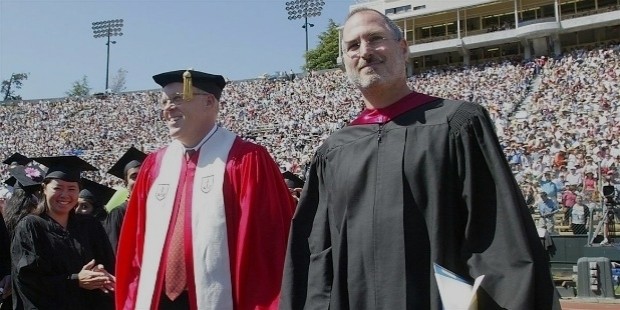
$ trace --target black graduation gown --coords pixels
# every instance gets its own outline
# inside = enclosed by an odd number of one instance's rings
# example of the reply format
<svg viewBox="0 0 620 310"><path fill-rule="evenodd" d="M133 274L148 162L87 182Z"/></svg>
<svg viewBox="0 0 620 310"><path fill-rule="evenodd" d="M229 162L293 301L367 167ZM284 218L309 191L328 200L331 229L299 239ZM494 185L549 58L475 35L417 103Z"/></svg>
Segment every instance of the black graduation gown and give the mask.
<svg viewBox="0 0 620 310"><path fill-rule="evenodd" d="M437 263L470 281L485 274L479 299L479 309L552 309L559 306L546 257L539 241L533 221L500 147L491 122L485 109L473 103L437 99L401 114L385 124L369 124L348 126L333 134L317 151L311 165L307 182L292 222L281 294L281 309L441 309L441 303L432 268L433 263Z"/></svg>
<svg viewBox="0 0 620 310"><path fill-rule="evenodd" d="M10 239L8 231L6 227L4 219L0 211L0 279L5 276L10 274L11 259L10 258Z"/></svg>
<svg viewBox="0 0 620 310"><path fill-rule="evenodd" d="M103 223L106 232L110 243L112 248L115 255L117 251L117 247L120 235L120 232L127 207L127 200L120 205L109 212L107 217Z"/></svg>
<svg viewBox="0 0 620 310"><path fill-rule="evenodd" d="M113 299L99 290L88 290L78 287L78 281L69 279L70 275L79 273L82 267L92 259L98 264L102 264L108 269L112 268L114 263L113 253L104 230L100 222L90 216L76 215L71 212L66 230L59 224L46 214L40 215L29 215L23 218L17 225L14 238L11 246L13 267L14 301L18 309L113 309Z"/></svg>
<svg viewBox="0 0 620 310"><path fill-rule="evenodd" d="M10 274L11 267L10 250L10 238L1 211L0 214L0 279L2 279L6 276ZM2 300L0 295L0 309L10 309L11 303L11 297L9 296L6 300Z"/></svg>

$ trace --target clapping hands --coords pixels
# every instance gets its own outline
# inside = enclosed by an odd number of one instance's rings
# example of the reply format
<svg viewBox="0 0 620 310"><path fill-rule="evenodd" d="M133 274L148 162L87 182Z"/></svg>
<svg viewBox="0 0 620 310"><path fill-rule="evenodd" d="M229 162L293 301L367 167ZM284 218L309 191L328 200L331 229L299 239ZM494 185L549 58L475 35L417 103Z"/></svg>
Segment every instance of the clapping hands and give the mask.
<svg viewBox="0 0 620 310"><path fill-rule="evenodd" d="M78 277L79 287L90 290L99 289L106 293L108 293L115 290L115 276L111 274L100 264L96 264L94 259L90 261L90 262L83 266L81 271L79 272Z"/></svg>

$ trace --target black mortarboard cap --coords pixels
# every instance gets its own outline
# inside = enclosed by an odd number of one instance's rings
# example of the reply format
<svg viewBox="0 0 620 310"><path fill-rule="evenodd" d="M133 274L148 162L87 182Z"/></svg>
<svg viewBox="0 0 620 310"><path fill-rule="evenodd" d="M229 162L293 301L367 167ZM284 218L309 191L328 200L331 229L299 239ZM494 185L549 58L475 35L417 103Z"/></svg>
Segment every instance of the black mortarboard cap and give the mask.
<svg viewBox="0 0 620 310"><path fill-rule="evenodd" d="M4 181L5 184L12 187L15 187L17 183L17 181L15 177L11 176L10 178Z"/></svg>
<svg viewBox="0 0 620 310"><path fill-rule="evenodd" d="M5 164L10 165L14 163L18 164L19 165L25 165L32 161L31 159L21 154L16 152L2 162Z"/></svg>
<svg viewBox="0 0 620 310"><path fill-rule="evenodd" d="M144 160L147 156L146 154L136 148L132 146L128 149L108 171L108 173L124 180L126 180L126 175L128 170L137 167L141 165Z"/></svg>
<svg viewBox="0 0 620 310"><path fill-rule="evenodd" d="M288 188L303 188L304 184L304 181L296 175L289 171L286 171L282 174L285 182Z"/></svg>
<svg viewBox="0 0 620 310"><path fill-rule="evenodd" d="M98 169L82 159L76 156L55 156L53 157L38 157L31 159L48 167L45 179L60 179L64 181L75 182L80 182L80 175L82 171L97 171Z"/></svg>
<svg viewBox="0 0 620 310"><path fill-rule="evenodd" d="M85 178L81 178L82 188L79 194L79 198L87 199L92 201L98 206L103 206L109 201L116 191L115 189L109 187Z"/></svg>
<svg viewBox="0 0 620 310"><path fill-rule="evenodd" d="M21 188L27 192L34 192L41 188L41 183L43 180L44 174L45 172L37 166L17 166L9 169L9 173L14 180L12 186L15 188ZM10 179L6 181L10 181Z"/></svg>
<svg viewBox="0 0 620 310"><path fill-rule="evenodd" d="M154 81L162 87L175 82L183 83L184 89L183 98L188 101L192 99L192 92L191 88L192 86L214 95L219 101L222 91L227 83L222 76L191 70L179 70L158 74L153 76Z"/></svg>

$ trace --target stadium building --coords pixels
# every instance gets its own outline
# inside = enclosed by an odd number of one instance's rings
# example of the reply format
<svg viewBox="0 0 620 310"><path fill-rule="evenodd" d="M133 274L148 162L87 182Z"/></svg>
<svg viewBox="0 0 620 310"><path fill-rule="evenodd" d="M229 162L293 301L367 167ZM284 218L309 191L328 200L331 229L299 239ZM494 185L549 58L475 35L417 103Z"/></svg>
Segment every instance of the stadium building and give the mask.
<svg viewBox="0 0 620 310"><path fill-rule="evenodd" d="M508 58L527 59L540 56L559 56L574 48L591 48L598 44L617 43L620 38L620 0L503 0L497 1L485 0L435 1L427 0L377 0L373 1L359 1L349 8L368 7L383 12L400 26L409 44L410 61L408 69L409 74L420 72L431 67L449 65L475 65L479 63Z"/></svg>

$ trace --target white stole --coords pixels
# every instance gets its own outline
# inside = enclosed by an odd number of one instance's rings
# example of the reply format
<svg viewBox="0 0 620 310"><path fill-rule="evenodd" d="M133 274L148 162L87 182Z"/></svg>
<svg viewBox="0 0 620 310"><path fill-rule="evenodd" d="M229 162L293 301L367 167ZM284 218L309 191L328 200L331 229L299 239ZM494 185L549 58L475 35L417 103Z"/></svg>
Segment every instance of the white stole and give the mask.
<svg viewBox="0 0 620 310"><path fill-rule="evenodd" d="M223 183L228 154L237 135L223 128L215 128L215 132L201 146L193 185L192 206L192 227L193 265L198 309L233 309L231 278L226 219L223 194ZM136 309L150 309L152 304L160 302L153 299L158 270L160 265L171 217L185 149L181 143L174 140L164 152L157 177L151 188L147 199L144 247L137 294Z"/></svg>

